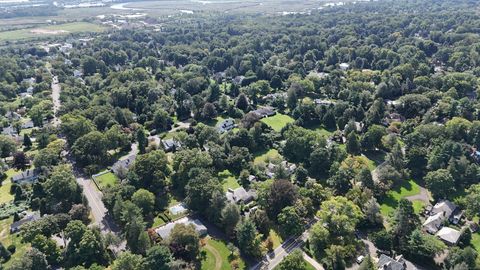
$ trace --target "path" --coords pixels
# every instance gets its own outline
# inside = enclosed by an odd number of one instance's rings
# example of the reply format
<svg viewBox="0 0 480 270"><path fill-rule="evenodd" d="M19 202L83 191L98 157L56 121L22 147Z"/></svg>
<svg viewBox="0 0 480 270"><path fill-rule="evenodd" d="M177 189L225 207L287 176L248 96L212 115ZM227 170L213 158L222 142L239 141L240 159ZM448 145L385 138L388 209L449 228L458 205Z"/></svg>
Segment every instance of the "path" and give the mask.
<svg viewBox="0 0 480 270"><path fill-rule="evenodd" d="M52 82L51 84L53 109L53 118L52 123L54 127L57 127L61 122L57 115L59 110L61 106L60 96L61 88L58 80L58 76L54 76L52 75ZM48 69L51 75L51 69Z"/></svg>
<svg viewBox="0 0 480 270"><path fill-rule="evenodd" d="M317 261L312 258L307 254L304 252L303 251L303 256L304 260L305 260L317 270L324 270L323 266L317 262Z"/></svg>
<svg viewBox="0 0 480 270"><path fill-rule="evenodd" d="M183 122L178 122L176 123L177 127L172 128L169 132L168 130L169 133L177 131L181 129L188 129L190 127L191 123L187 121Z"/></svg>
<svg viewBox="0 0 480 270"><path fill-rule="evenodd" d="M221 256L217 250L213 247L209 245L208 246L208 242L204 247L214 255L215 259L215 270L221 270L222 264L223 261Z"/></svg>
<svg viewBox="0 0 480 270"><path fill-rule="evenodd" d="M429 193L427 189L423 187L420 187L420 193L415 195L404 197L408 200L412 202L415 201L423 201L426 205L430 204L430 197Z"/></svg>

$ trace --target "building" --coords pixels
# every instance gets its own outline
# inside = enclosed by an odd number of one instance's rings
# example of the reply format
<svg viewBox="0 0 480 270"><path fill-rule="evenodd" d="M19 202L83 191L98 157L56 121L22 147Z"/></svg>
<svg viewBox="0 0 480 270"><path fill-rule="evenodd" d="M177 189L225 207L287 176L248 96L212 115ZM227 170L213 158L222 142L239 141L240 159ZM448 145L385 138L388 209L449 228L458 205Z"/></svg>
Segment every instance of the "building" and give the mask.
<svg viewBox="0 0 480 270"><path fill-rule="evenodd" d="M115 163L113 165L111 169L112 172L116 174L118 174L121 170L125 171L125 172L129 170L133 164L136 158L136 155L134 154L130 154L132 155L127 156L127 158L119 160Z"/></svg>
<svg viewBox="0 0 480 270"><path fill-rule="evenodd" d="M335 102L329 100L323 99L314 99L314 103L317 105L323 105L328 106L332 104L335 104Z"/></svg>
<svg viewBox="0 0 480 270"><path fill-rule="evenodd" d="M34 169L28 169L24 171L23 171L20 173L13 176L12 177L11 179L12 183L21 184L28 184L36 182L38 180L39 174L38 170Z"/></svg>
<svg viewBox="0 0 480 270"><path fill-rule="evenodd" d="M274 109L271 107L267 106L265 107L261 107L253 111L251 111L261 118L263 118L275 115L276 113Z"/></svg>
<svg viewBox="0 0 480 270"><path fill-rule="evenodd" d="M246 204L250 202L255 199L256 193L252 190L247 191L242 187L238 187L240 188L234 189L234 190L229 188L226 193L227 200L233 203L239 204L240 203L244 203Z"/></svg>
<svg viewBox="0 0 480 270"><path fill-rule="evenodd" d="M219 133L221 133L221 134L229 131L235 128L235 123L233 119L230 118L228 119L223 120L217 128Z"/></svg>
<svg viewBox="0 0 480 270"><path fill-rule="evenodd" d="M73 76L76 78L81 78L83 76L83 72L79 70L74 70L73 72Z"/></svg>
<svg viewBox="0 0 480 270"><path fill-rule="evenodd" d="M339 66L342 71L345 71L349 69L350 65L347 63L341 63Z"/></svg>
<svg viewBox="0 0 480 270"><path fill-rule="evenodd" d="M460 238L462 233L459 231L452 228L447 227L443 227L435 234L437 237L448 245L456 245L458 242Z"/></svg>
<svg viewBox="0 0 480 270"><path fill-rule="evenodd" d="M404 261L402 256L400 256L395 259L392 258L384 254L381 254L378 261L377 266L378 264L378 270L406 270L407 268L405 261Z"/></svg>
<svg viewBox="0 0 480 270"><path fill-rule="evenodd" d="M167 224L156 229L155 232L163 239L168 239L169 236L174 227L178 224L193 225L195 229L200 236L206 236L208 232L208 230L206 226L201 223L201 221L197 219L193 219L189 217L185 217L172 222L171 222Z"/></svg>
<svg viewBox="0 0 480 270"><path fill-rule="evenodd" d="M427 219L422 226L424 230L432 234L437 233L441 228L446 220L451 220L451 217L457 208L457 206L448 200L444 200L439 202L434 206L430 212L430 216Z"/></svg>
<svg viewBox="0 0 480 270"><path fill-rule="evenodd" d="M36 213L29 213L24 217L20 220L15 222L10 225L10 233L15 233L19 231L24 224L40 219L40 215L39 214L35 212Z"/></svg>
<svg viewBox="0 0 480 270"><path fill-rule="evenodd" d="M174 139L168 139L164 140L161 140L162 146L166 153L167 152L174 152L180 149L181 147L181 143Z"/></svg>

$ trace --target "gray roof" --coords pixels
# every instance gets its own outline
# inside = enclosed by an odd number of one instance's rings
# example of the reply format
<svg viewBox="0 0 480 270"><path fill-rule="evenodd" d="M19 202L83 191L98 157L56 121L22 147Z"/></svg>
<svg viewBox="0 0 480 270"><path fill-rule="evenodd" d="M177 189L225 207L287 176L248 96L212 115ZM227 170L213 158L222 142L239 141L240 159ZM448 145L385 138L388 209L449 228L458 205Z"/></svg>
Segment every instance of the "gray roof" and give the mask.
<svg viewBox="0 0 480 270"><path fill-rule="evenodd" d="M36 213L31 213L26 215L25 217L20 220L15 222L10 225L10 230L11 232L15 232L19 230L23 225L23 224L34 221L40 219L40 215L39 214L35 212Z"/></svg>
<svg viewBox="0 0 480 270"><path fill-rule="evenodd" d="M20 173L13 176L12 176L11 180L13 183L30 182L36 181L38 178L38 174L39 176L38 170L32 169L28 169L24 171L23 171Z"/></svg>
<svg viewBox="0 0 480 270"><path fill-rule="evenodd" d="M449 244L453 245L457 244L458 241L461 236L461 232L452 228L446 227L441 228L436 234L437 238L438 237L445 242Z"/></svg>
<svg viewBox="0 0 480 270"><path fill-rule="evenodd" d="M235 126L235 121L233 119L229 118L222 121L218 127L218 131L221 133L223 133L232 130Z"/></svg>
<svg viewBox="0 0 480 270"><path fill-rule="evenodd" d="M161 142L163 146L164 150L169 151L180 148L181 146L180 142L174 139L164 139L166 140L161 140Z"/></svg>
<svg viewBox="0 0 480 270"><path fill-rule="evenodd" d="M405 270L406 268L404 264L384 254L381 254L381 255L378 262L378 269L391 270Z"/></svg>
<svg viewBox="0 0 480 270"><path fill-rule="evenodd" d="M275 115L276 112L275 111L272 107L268 107L262 107L257 109L252 112L256 114L260 117L266 117L270 116Z"/></svg>
<svg viewBox="0 0 480 270"><path fill-rule="evenodd" d="M251 201L255 198L256 193L252 190L246 191L242 186L234 190L230 189L226 192L227 201L228 200L233 203L238 203L242 202L247 203Z"/></svg>
<svg viewBox="0 0 480 270"><path fill-rule="evenodd" d="M196 231L198 232L200 236L202 236L206 235L208 231L206 227L201 221L197 219L193 219L189 217L185 217L172 222L171 222L163 226L158 228L155 230L158 235L163 239L167 239L176 224L183 224L188 225L190 224L194 226Z"/></svg>
<svg viewBox="0 0 480 270"><path fill-rule="evenodd" d="M127 170L132 166L135 160L136 156L135 154L132 154L127 157L127 158L120 160L113 164L112 169L112 171L116 173L120 168L123 168Z"/></svg>

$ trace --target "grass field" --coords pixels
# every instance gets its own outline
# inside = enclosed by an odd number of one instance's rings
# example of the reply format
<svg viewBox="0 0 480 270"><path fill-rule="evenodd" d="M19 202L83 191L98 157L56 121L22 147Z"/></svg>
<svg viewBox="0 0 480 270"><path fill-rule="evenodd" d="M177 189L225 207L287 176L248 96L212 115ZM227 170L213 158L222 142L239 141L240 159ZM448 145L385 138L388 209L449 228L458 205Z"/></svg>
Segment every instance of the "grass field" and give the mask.
<svg viewBox="0 0 480 270"><path fill-rule="evenodd" d="M238 183L236 178L229 170L225 170L221 172L220 171L218 175L222 183L223 190L226 192L229 188L231 189L235 189L240 187L239 183Z"/></svg>
<svg viewBox="0 0 480 270"><path fill-rule="evenodd" d="M386 217L391 215L397 206L400 199L406 197L415 195L420 193L420 187L414 180L404 181L401 186L396 187L392 190L388 192L385 196L380 202L382 215ZM423 205L420 205L420 202L413 202L415 211L419 211Z"/></svg>
<svg viewBox="0 0 480 270"><path fill-rule="evenodd" d="M23 257L26 252L29 245L25 243L22 243L20 234L18 233L14 234L10 234L10 226L13 222L13 217L9 217L11 218L5 219L0 221L0 242L6 247L12 244L16 246L16 252L12 254L10 260L6 262L3 266L8 268L12 263L14 261Z"/></svg>
<svg viewBox="0 0 480 270"><path fill-rule="evenodd" d="M261 163L262 162L267 162L270 160L275 159L279 159L282 157L276 149L271 149L265 152L261 152L256 154L254 159L254 163L257 164Z"/></svg>
<svg viewBox="0 0 480 270"><path fill-rule="evenodd" d="M5 172L5 179L4 179L0 188L0 204L9 202L13 200L14 196L10 193L10 189L12 184L11 181L11 177L16 174L18 173L18 171L14 169L10 169Z"/></svg>
<svg viewBox="0 0 480 270"><path fill-rule="evenodd" d="M205 255L201 262L201 270L221 270L242 269L246 269L245 262L240 258L235 256L231 256L231 252L229 250L227 246L224 242L210 238L206 238L206 246L202 247L202 251ZM236 268L232 267L234 265L238 266Z"/></svg>
<svg viewBox="0 0 480 270"><path fill-rule="evenodd" d="M100 189L103 189L109 187L115 186L118 182L118 178L111 172L107 172L107 173L95 177L95 180L97 184L98 184Z"/></svg>
<svg viewBox="0 0 480 270"><path fill-rule="evenodd" d="M471 245L477 252L480 252L480 233L478 232L472 234Z"/></svg>
<svg viewBox="0 0 480 270"><path fill-rule="evenodd" d="M287 115L281 114L282 113L278 113L275 115L270 117L264 118L261 121L268 125L269 126L273 129L278 132L280 132L282 128L286 126L289 122L290 123L294 122L294 119Z"/></svg>
<svg viewBox="0 0 480 270"><path fill-rule="evenodd" d="M50 26L32 28L17 30L0 32L0 42L31 39L38 38L42 38L60 35L64 35L72 33L87 32L101 32L105 30L105 27L96 24L85 22L74 22L72 23L68 23L56 25L48 25Z"/></svg>
<svg viewBox="0 0 480 270"><path fill-rule="evenodd" d="M274 249L280 246L283 241L282 237L274 230L272 229L270 229L269 234L269 236L273 243L273 249Z"/></svg>

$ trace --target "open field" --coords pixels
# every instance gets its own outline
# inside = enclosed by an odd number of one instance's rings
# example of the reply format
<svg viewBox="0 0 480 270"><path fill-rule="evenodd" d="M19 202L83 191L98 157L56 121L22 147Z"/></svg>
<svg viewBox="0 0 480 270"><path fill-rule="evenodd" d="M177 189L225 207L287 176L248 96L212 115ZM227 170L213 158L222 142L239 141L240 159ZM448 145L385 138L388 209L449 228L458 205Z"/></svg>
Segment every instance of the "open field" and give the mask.
<svg viewBox="0 0 480 270"><path fill-rule="evenodd" d="M280 132L282 128L286 126L289 123L293 123L294 121L294 119L287 115L281 114L282 113L278 113L275 115L270 117L264 118L261 121L268 125L269 126L274 130L278 132Z"/></svg>
<svg viewBox="0 0 480 270"><path fill-rule="evenodd" d="M205 247L202 247L202 251L205 255L201 262L201 270L219 270L242 269L246 269L245 263L242 259L235 256L232 256L225 242L218 240L210 238L205 238ZM236 268L232 267L234 265L238 266Z"/></svg>
<svg viewBox="0 0 480 270"><path fill-rule="evenodd" d="M381 207L381 212L383 216L388 216L392 214L397 206L397 205L401 198L415 195L420 193L420 187L413 179L408 181L404 181L401 186L396 187L392 190L387 193L384 198L380 201ZM420 211L421 207L423 207L423 202L414 202L413 205L415 211Z"/></svg>
<svg viewBox="0 0 480 270"><path fill-rule="evenodd" d="M30 28L18 30L0 32L0 42L41 38L52 37L50 36L66 35L71 33L90 32L100 32L105 30L106 28L102 26L96 24L84 22L75 22L73 23L69 23L56 25L52 25L41 27Z"/></svg>

